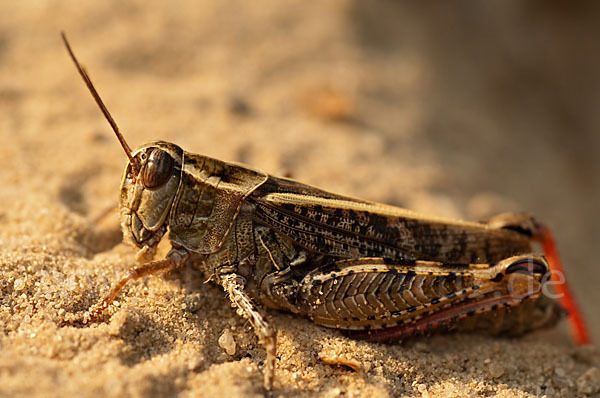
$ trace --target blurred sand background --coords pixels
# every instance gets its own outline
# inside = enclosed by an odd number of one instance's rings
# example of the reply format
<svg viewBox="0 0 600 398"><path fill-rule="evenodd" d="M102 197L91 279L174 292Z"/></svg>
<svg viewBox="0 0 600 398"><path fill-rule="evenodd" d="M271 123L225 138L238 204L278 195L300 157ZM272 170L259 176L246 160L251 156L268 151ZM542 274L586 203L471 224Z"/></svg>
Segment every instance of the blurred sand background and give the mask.
<svg viewBox="0 0 600 398"><path fill-rule="evenodd" d="M265 355L249 326L235 314L222 292L197 272L187 269L131 283L106 321L82 329L57 326L65 313L80 311L95 303L134 261L134 250L122 243L116 211L96 223L94 219L116 202L125 156L77 74L60 41L59 31L65 32L132 147L157 138L174 142L189 151L253 165L273 174L286 175L337 192L445 216L478 219L504 211L531 211L554 228L571 284L598 341L600 337L600 271L596 251L600 238L600 162L599 63L600 4L596 2L527 1L443 2L350 1L133 1L71 2L26 0L0 2L0 284L0 396L263 396L260 368ZM574 348L565 325L512 340L474 335L433 336L402 345L386 346L357 342L287 314L271 313L280 335L274 396L575 396L600 390L600 358L595 348ZM359 363L360 371L329 365L324 360L333 356ZM231 356L216 342L229 332L237 343Z"/></svg>

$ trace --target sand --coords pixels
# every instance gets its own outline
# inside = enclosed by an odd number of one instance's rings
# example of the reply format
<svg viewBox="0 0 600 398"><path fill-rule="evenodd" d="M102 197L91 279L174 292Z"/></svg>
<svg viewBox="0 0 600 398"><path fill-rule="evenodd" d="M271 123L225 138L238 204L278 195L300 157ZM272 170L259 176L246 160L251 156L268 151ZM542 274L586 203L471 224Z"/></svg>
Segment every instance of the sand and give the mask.
<svg viewBox="0 0 600 398"><path fill-rule="evenodd" d="M248 164L334 191L444 216L478 219L503 211L530 211L554 227L570 280L596 339L600 338L599 294L600 273L597 262L599 179L598 59L593 55L598 29L596 3L569 5L505 2L423 5L387 1L245 2L186 1L170 4L154 1L94 2L29 1L0 3L0 322L0 396L264 396L261 371L265 355L248 324L237 316L220 289L191 267L130 283L103 322L80 328L59 326L66 315L84 310L101 298L121 273L135 264L135 250L123 243L115 205L125 157L66 55L58 33L64 30L132 146L156 139L173 141L189 151ZM288 314L270 312L279 340L274 396L431 396L565 397L597 394L600 389L600 355L594 347L575 348L564 321L558 327L513 339L464 334L430 336L391 346L356 341ZM165 239L159 256L169 249Z"/></svg>

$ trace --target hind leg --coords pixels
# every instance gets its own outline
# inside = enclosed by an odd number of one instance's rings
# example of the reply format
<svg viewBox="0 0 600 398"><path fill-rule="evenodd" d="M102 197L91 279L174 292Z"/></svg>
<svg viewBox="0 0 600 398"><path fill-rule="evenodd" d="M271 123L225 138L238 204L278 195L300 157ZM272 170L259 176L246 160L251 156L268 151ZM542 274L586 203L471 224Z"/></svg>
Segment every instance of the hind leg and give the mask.
<svg viewBox="0 0 600 398"><path fill-rule="evenodd" d="M548 226L539 222L531 215L519 213L505 213L497 216L493 217L487 222L490 227L507 229L516 231L530 237L532 241L540 244L549 264L551 272L551 281L547 284L553 286L554 291L553 295L558 299L561 305L569 314L571 329L577 344L580 345L590 344L591 340L589 332L587 328L586 323L573 294L566 281L565 274L561 259L557 249L553 234Z"/></svg>

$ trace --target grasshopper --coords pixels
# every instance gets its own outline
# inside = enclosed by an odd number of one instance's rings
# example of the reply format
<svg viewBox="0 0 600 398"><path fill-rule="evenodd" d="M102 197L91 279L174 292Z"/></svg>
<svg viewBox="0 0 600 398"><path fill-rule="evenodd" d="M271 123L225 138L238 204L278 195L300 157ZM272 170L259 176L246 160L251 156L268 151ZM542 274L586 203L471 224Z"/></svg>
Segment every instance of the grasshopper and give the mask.
<svg viewBox="0 0 600 398"><path fill-rule="evenodd" d="M488 328L502 334L515 334L554 323L560 311L557 304L542 294L549 281L550 269L560 270L560 263L549 230L531 216L522 214L503 214L484 222L471 222L428 216L396 207L334 194L293 180L272 176L256 169L187 152L171 142L152 141L134 150L130 148L63 34L66 48L93 97L114 131L128 158L120 189L120 214L124 239L140 249L137 257L145 263L127 272L102 301L88 310L79 321L85 323L97 320L129 280L180 267L189 261L199 264L206 275L222 287L238 312L251 323L258 338L266 350L264 384L267 389L272 389L276 354L276 332L265 314L265 308L282 310L307 317L321 326L349 331L356 337L376 341L397 340L442 326L466 330ZM557 287L568 298L562 303L576 319L575 326L579 344L590 340L564 282ZM151 261L157 245L168 230L171 249L163 260ZM534 242L542 242L549 260L533 252Z"/></svg>

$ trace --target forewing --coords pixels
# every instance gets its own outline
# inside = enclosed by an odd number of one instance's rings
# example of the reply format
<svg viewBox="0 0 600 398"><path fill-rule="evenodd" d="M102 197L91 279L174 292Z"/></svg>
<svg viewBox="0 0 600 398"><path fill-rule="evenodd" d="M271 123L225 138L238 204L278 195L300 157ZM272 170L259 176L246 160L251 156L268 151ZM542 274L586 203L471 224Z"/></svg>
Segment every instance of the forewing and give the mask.
<svg viewBox="0 0 600 398"><path fill-rule="evenodd" d="M284 234L301 246L311 251L343 258L378 257L397 259L420 259L460 263L495 262L510 256L530 252L529 238L517 232L503 229L491 228L484 224L427 216L397 207L335 195L306 185L287 180L270 177L268 182L248 199L255 205L255 216L256 220Z"/></svg>

